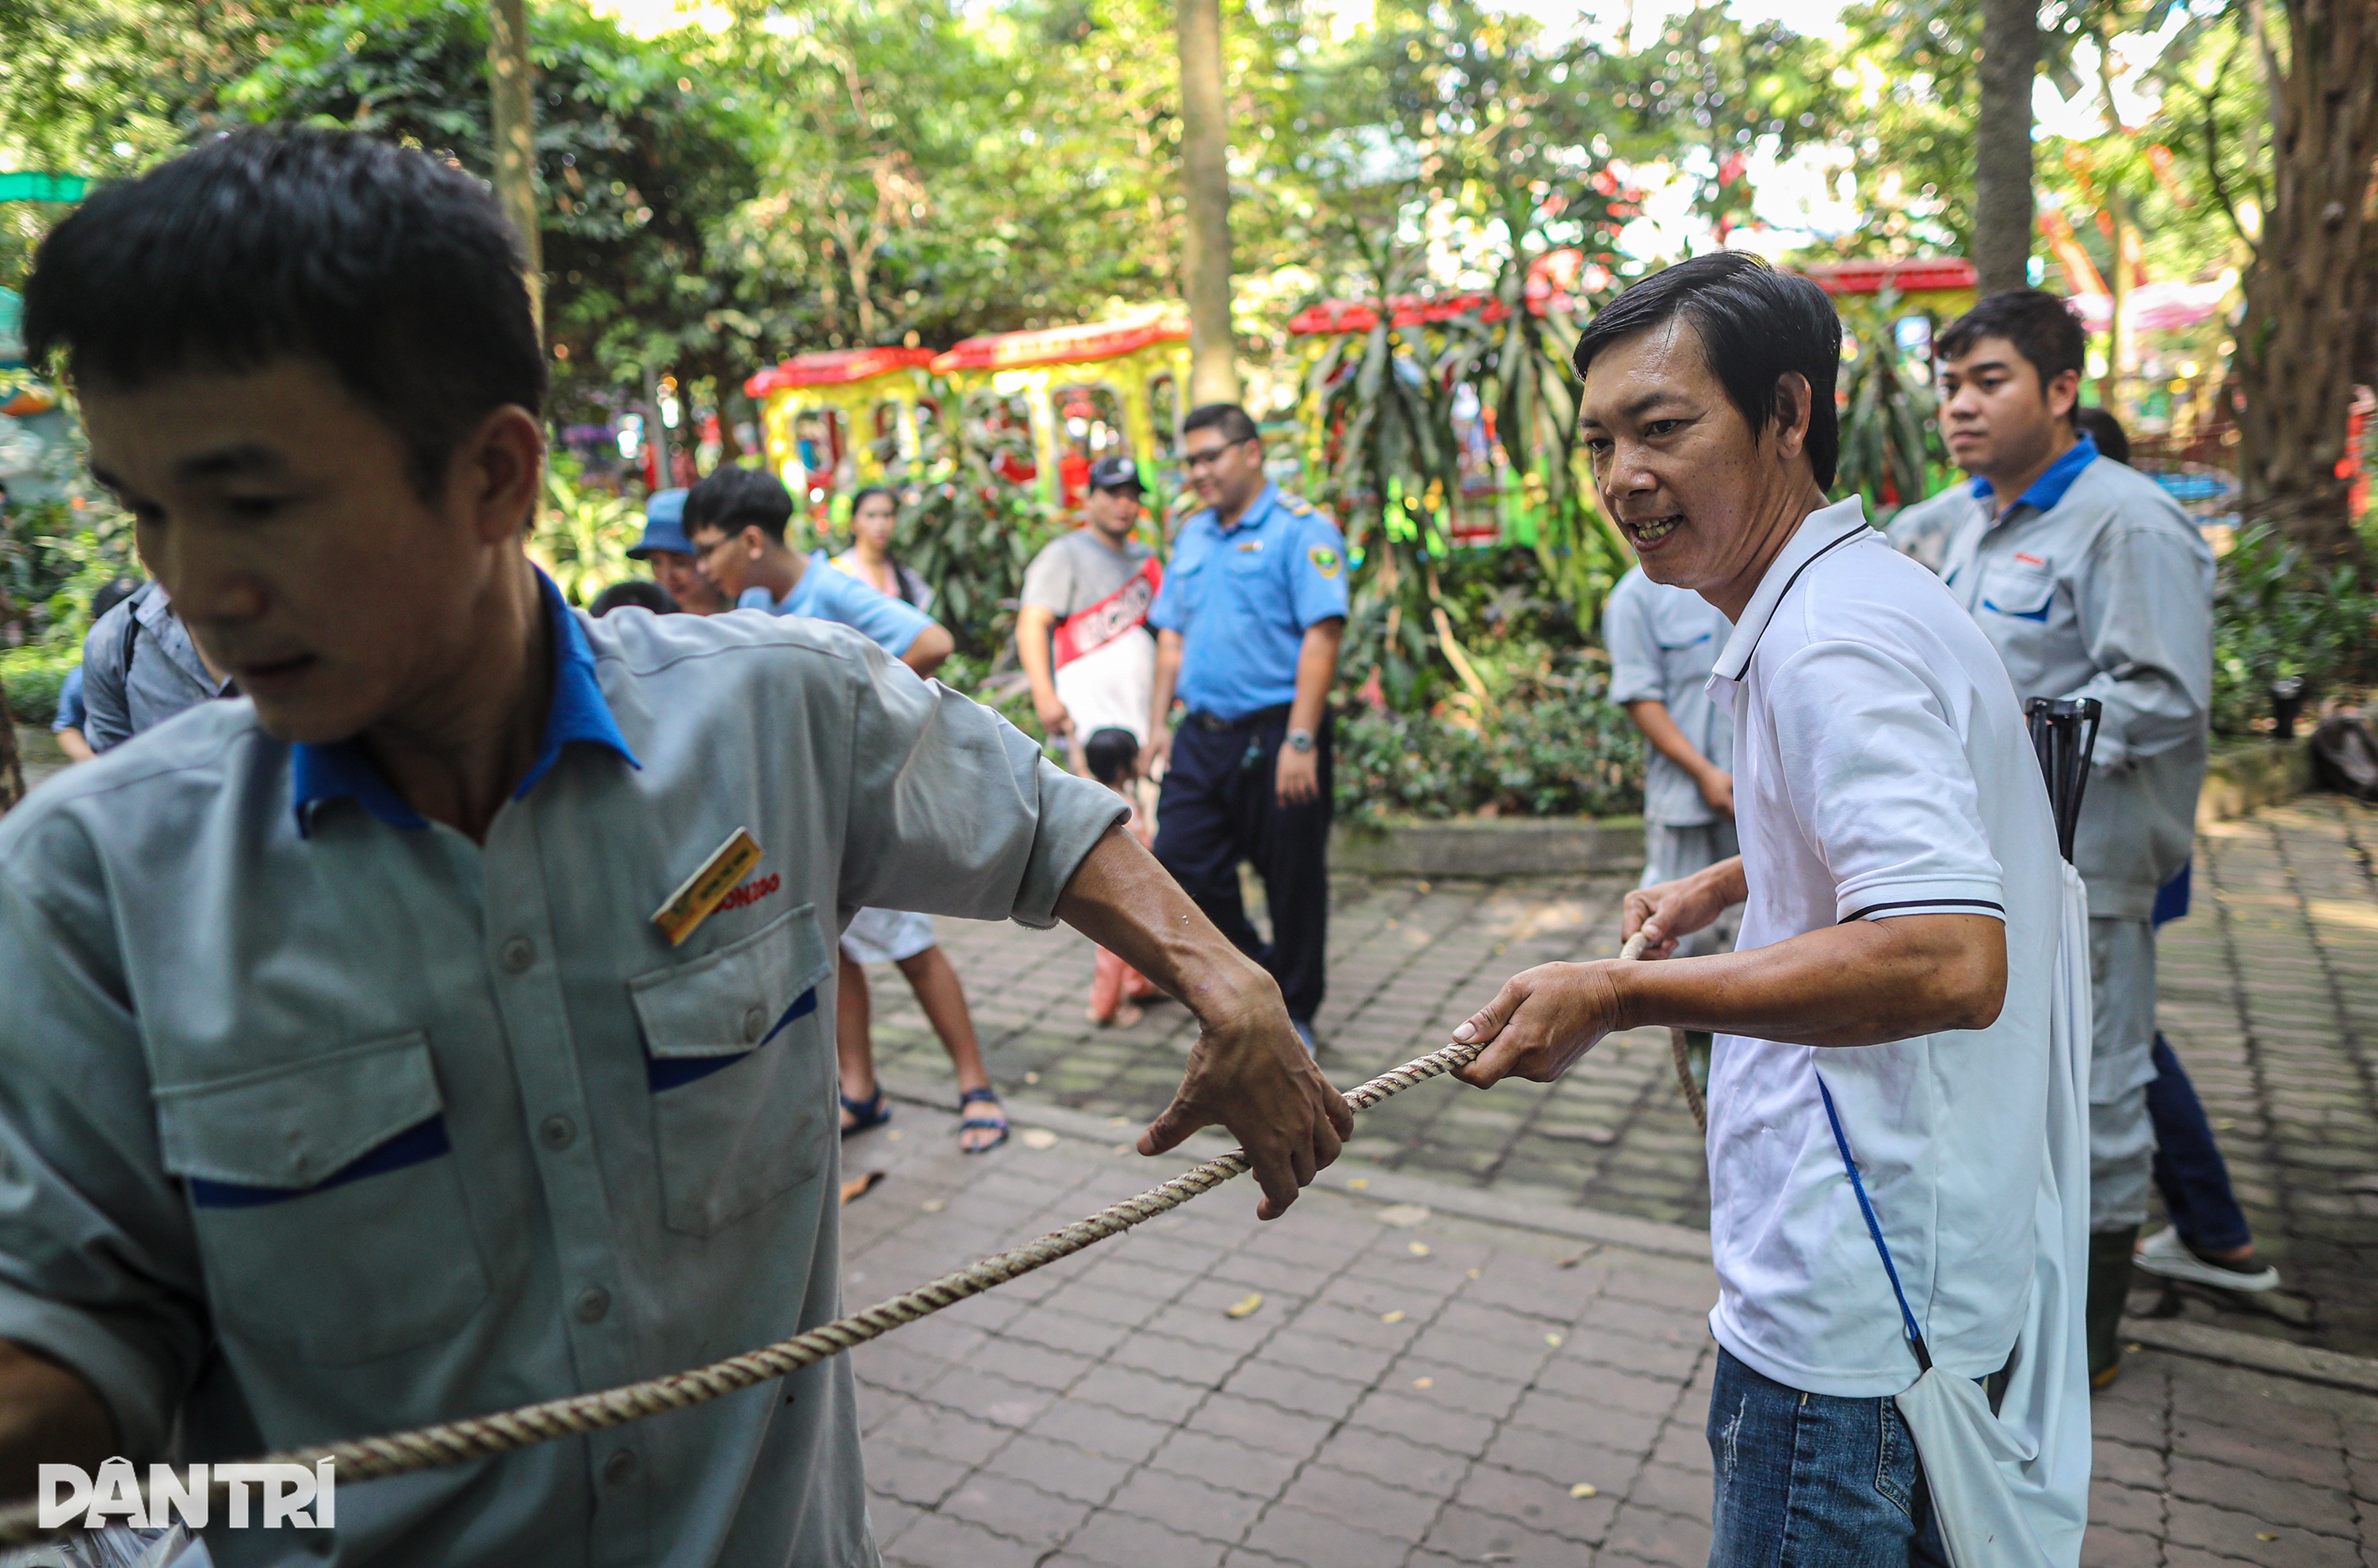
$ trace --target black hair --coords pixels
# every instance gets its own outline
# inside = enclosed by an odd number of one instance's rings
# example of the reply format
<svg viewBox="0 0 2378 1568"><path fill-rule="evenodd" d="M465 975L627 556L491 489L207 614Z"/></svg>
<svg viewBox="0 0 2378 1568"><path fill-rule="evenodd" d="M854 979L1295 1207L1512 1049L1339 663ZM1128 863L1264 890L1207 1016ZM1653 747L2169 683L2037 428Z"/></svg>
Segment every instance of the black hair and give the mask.
<svg viewBox="0 0 2378 1568"><path fill-rule="evenodd" d="M724 464L688 490L681 524L689 540L698 529L715 527L730 535L752 525L781 544L795 509L791 495L780 479L763 469Z"/></svg>
<svg viewBox="0 0 2378 1568"><path fill-rule="evenodd" d="M1201 405L1192 410L1182 422L1182 434L1184 440L1187 434L1197 430L1210 428L1216 429L1227 445L1260 440L1260 433L1255 421L1240 404L1233 403L1216 403Z"/></svg>
<svg viewBox="0 0 2378 1568"><path fill-rule="evenodd" d="M630 579L613 585L601 591L589 605L590 612L598 619L620 608L641 608L658 615L678 613L680 608L668 591L658 583L646 579Z"/></svg>
<svg viewBox="0 0 2378 1568"><path fill-rule="evenodd" d="M244 373L287 355L316 359L405 442L415 491L435 500L456 444L488 412L510 404L541 414L548 376L512 232L488 191L457 166L350 131L260 127L222 137L92 196L45 237L24 291L23 332L30 361L39 367L62 351L74 379L130 391L187 368Z"/></svg>
<svg viewBox="0 0 2378 1568"><path fill-rule="evenodd" d="M2130 442L2121 424L2114 415L2101 406L2077 407L2072 412L2072 422L2077 431L2090 435L2101 455L2127 465L2130 461Z"/></svg>
<svg viewBox="0 0 2378 1568"><path fill-rule="evenodd" d="M1986 337L2004 338L2035 368L2044 398L2048 385L2066 371L2084 373L2086 358L2086 330L2065 300L2044 291L2029 288L2001 292L1985 297L1938 335L1935 357L1943 360L1962 357Z"/></svg>
<svg viewBox="0 0 2378 1568"><path fill-rule="evenodd" d="M1085 761L1093 778L1111 787L1121 787L1132 777L1141 747L1139 741L1131 730L1119 727L1106 727L1094 731L1083 743Z"/></svg>
<svg viewBox="0 0 2378 1568"><path fill-rule="evenodd" d="M910 575L895 552L887 546L884 558L892 572L895 597L919 609L924 608L925 594L911 591ZM855 491L851 499L851 513L854 523L859 506L871 497L883 497L892 503L896 522L901 499L895 488L885 485L871 485Z"/></svg>
<svg viewBox="0 0 2378 1568"><path fill-rule="evenodd" d="M1571 357L1580 383L1595 356L1614 344L1681 317L1695 330L1706 365L1757 437L1777 420L1777 383L1786 373L1804 377L1810 389L1809 420L1804 445L1820 487L1830 490L1837 471L1840 440L1835 397L1843 334L1840 319L1821 288L1805 277L1778 271L1754 255L1725 250L1678 262L1637 283L1591 319Z"/></svg>
<svg viewBox="0 0 2378 1568"><path fill-rule="evenodd" d="M90 616L94 622L134 594L141 585L130 578L119 577L111 580L94 592L90 603Z"/></svg>

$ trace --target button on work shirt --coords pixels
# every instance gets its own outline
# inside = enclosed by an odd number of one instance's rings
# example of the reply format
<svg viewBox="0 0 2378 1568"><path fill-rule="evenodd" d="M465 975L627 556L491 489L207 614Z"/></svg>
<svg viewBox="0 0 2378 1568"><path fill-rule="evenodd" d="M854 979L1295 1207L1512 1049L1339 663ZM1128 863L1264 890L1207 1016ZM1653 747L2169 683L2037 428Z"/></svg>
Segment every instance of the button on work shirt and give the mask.
<svg viewBox="0 0 2378 1568"><path fill-rule="evenodd" d="M2206 766L2211 694L2213 558L2197 527L2161 488L2129 466L2101 457L2086 434L2000 515L1987 484L1977 479L1963 498L1967 511L1950 541L1942 579L1999 651L2020 697L2096 698L2105 709L2075 840L2074 862L2088 887L2092 916L2144 921L2159 888L2175 874L2192 851L2196 802Z"/></svg>
<svg viewBox="0 0 2378 1568"><path fill-rule="evenodd" d="M917 678L854 633L807 620L570 612L546 585L557 676L540 756L480 843L414 815L356 746L291 747L261 732L247 702L210 703L44 786L0 823L0 1333L76 1369L102 1393L133 1460L160 1455L178 1417L182 1458L210 1461L493 1411L668 1373L789 1336L839 1309L833 952L841 921L863 903L1049 925L1063 883L1123 808L1108 790L1061 773L990 709ZM258 1530L210 1532L219 1562L871 1565L849 1362L840 1358L697 1408L477 1464L341 1489L335 1540ZM673 948L649 917L740 826L765 856L723 905Z"/></svg>
<svg viewBox="0 0 2378 1568"><path fill-rule="evenodd" d="M95 752L104 752L202 702L233 694L233 683L210 676L162 585L152 582L99 619L86 637L83 654L87 718L84 734Z"/></svg>
<svg viewBox="0 0 2378 1568"><path fill-rule="evenodd" d="M1708 677L1733 628L1721 612L1697 593L1652 582L1637 565L1615 584L1605 604L1603 634L1612 660L1610 700L1619 706L1643 701L1662 702L1683 734L1715 767L1732 771L1733 723L1708 694ZM1703 826L1718 819L1695 780L1677 764L1647 743L1644 796L1645 819L1664 826Z"/></svg>
<svg viewBox="0 0 2378 1568"><path fill-rule="evenodd" d="M1311 505L1268 485L1233 525L1224 529L1211 508L1195 514L1183 525L1148 621L1153 627L1181 634L1184 649L1175 694L1190 709L1230 720L1293 702L1303 633L1321 621L1347 616L1349 600L1345 540L1338 527Z"/></svg>
<svg viewBox="0 0 2378 1568"><path fill-rule="evenodd" d="M1953 1376L1985 1377L2006 1363L2030 1301L2036 1264L2035 1204L2046 1153L2050 991L2059 947L2061 872L2044 785L2012 689L1994 650L1928 572L1889 548L1853 500L1811 513L1768 570L1716 665L1711 686L1735 720L1735 812L1748 893L1736 949L1749 950L1851 920L1959 912L2005 921L2008 987L1993 1024L1861 1048L1818 1048L1724 1034L1715 1042L1708 1098L1713 1255L1722 1290L1711 1324L1719 1343L1761 1373L1802 1392L1879 1398L1905 1390L1918 1371L1831 1132L1819 1083L1830 1088L1910 1303L1937 1365Z"/></svg>

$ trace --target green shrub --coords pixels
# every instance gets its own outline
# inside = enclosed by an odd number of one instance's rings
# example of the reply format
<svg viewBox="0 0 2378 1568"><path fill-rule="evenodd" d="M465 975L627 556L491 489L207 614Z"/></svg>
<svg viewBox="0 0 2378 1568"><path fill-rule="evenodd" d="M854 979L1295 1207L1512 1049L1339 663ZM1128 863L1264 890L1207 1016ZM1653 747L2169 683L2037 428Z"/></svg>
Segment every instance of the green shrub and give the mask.
<svg viewBox="0 0 2378 1568"><path fill-rule="evenodd" d="M2378 614L2378 599L2360 585L2349 565L2339 565L2326 574L2302 558L2299 549L2265 524L2244 529L2217 567L2216 589L2213 727L2217 733L2244 736L2271 713L2270 684L2285 677L2303 680L2307 705L2369 680L2372 670L2372 617Z"/></svg>
<svg viewBox="0 0 2378 1568"><path fill-rule="evenodd" d="M1603 695L1595 690L1540 691L1502 705L1495 715L1474 724L1455 714L1400 715L1390 711L1358 710L1339 721L1335 742L1335 796L1340 818L1362 825L1398 815L1439 818L1471 815L1541 816L1634 814L1641 810L1642 742L1626 714Z"/></svg>

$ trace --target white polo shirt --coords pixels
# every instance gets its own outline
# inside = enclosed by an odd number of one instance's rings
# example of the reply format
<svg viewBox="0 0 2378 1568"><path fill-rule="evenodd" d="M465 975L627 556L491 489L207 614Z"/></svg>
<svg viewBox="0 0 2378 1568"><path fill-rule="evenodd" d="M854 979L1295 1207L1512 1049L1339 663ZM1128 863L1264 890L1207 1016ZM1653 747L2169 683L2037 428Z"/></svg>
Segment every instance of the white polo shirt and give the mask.
<svg viewBox="0 0 2378 1568"><path fill-rule="evenodd" d="M2034 1208L2044 1158L2050 988L2059 937L2060 870L2048 797L2011 682L1994 648L1928 571L1892 550L1852 500L1812 513L1770 569L1715 666L1711 693L1734 712L1736 814L1748 893L1737 949L1746 951L1846 921L1928 913L1980 913L2007 922L2009 990L1993 1025L1862 1048L1815 1048L1727 1035L1716 1040L1708 1100L1713 1253L1722 1292L1710 1321L1721 1345L1759 1371L1800 1391L1858 1398L1896 1394L1917 1376L1891 1289L1831 1135L1818 1077L1830 1088L1934 1363L1952 1374L1984 1377L2005 1364L2023 1321L2035 1272Z"/></svg>

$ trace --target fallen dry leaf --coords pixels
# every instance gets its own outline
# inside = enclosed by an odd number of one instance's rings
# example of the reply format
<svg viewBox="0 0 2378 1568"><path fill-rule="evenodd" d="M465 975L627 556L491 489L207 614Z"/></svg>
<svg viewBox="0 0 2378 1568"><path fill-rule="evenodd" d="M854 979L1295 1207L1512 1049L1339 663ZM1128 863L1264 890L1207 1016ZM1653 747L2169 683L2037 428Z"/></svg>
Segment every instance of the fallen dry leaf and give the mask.
<svg viewBox="0 0 2378 1568"><path fill-rule="evenodd" d="M1569 1488L1569 1495L1574 1499L1587 1499L1598 1495L1598 1488L1590 1483L1579 1483Z"/></svg>
<svg viewBox="0 0 2378 1568"><path fill-rule="evenodd" d="M1248 1317L1260 1309L1265 1299L1260 1291L1249 1294L1225 1309L1226 1315L1234 1320Z"/></svg>
<svg viewBox="0 0 2378 1568"><path fill-rule="evenodd" d="M1369 1185L1368 1179L1362 1177L1350 1178L1347 1184L1350 1189L1360 1190L1366 1189Z"/></svg>
<svg viewBox="0 0 2378 1568"><path fill-rule="evenodd" d="M1556 1348L1563 1344L1563 1336L1556 1333L1547 1333L1543 1337L1547 1345Z"/></svg>
<svg viewBox="0 0 2378 1568"><path fill-rule="evenodd" d="M946 1206L946 1200L939 1198L926 1200L919 1206L924 1212L937 1212L943 1211Z"/></svg>
<svg viewBox="0 0 2378 1568"><path fill-rule="evenodd" d="M1433 1387L1433 1378L1423 1376L1414 1380L1411 1386L1415 1388L1423 1390Z"/></svg>
<svg viewBox="0 0 2378 1568"><path fill-rule="evenodd" d="M1382 1224L1400 1228L1409 1228L1419 1225L1430 1218L1431 1211L1425 1206L1414 1204L1396 1204L1379 1211L1375 1217Z"/></svg>
<svg viewBox="0 0 2378 1568"><path fill-rule="evenodd" d="M1417 1241L1408 1243L1407 1249L1410 1254L1415 1257L1425 1257L1430 1255L1431 1249L1426 1244Z"/></svg>
<svg viewBox="0 0 2378 1568"><path fill-rule="evenodd" d="M1018 1134L1019 1140L1027 1147L1038 1150L1045 1150L1054 1147L1058 1141L1058 1135L1047 1128L1028 1128Z"/></svg>
<svg viewBox="0 0 2378 1568"><path fill-rule="evenodd" d="M1399 1322L1405 1320L1406 1314L1402 1309L1395 1309L1383 1314L1380 1321L1384 1323L1392 1324Z"/></svg>

